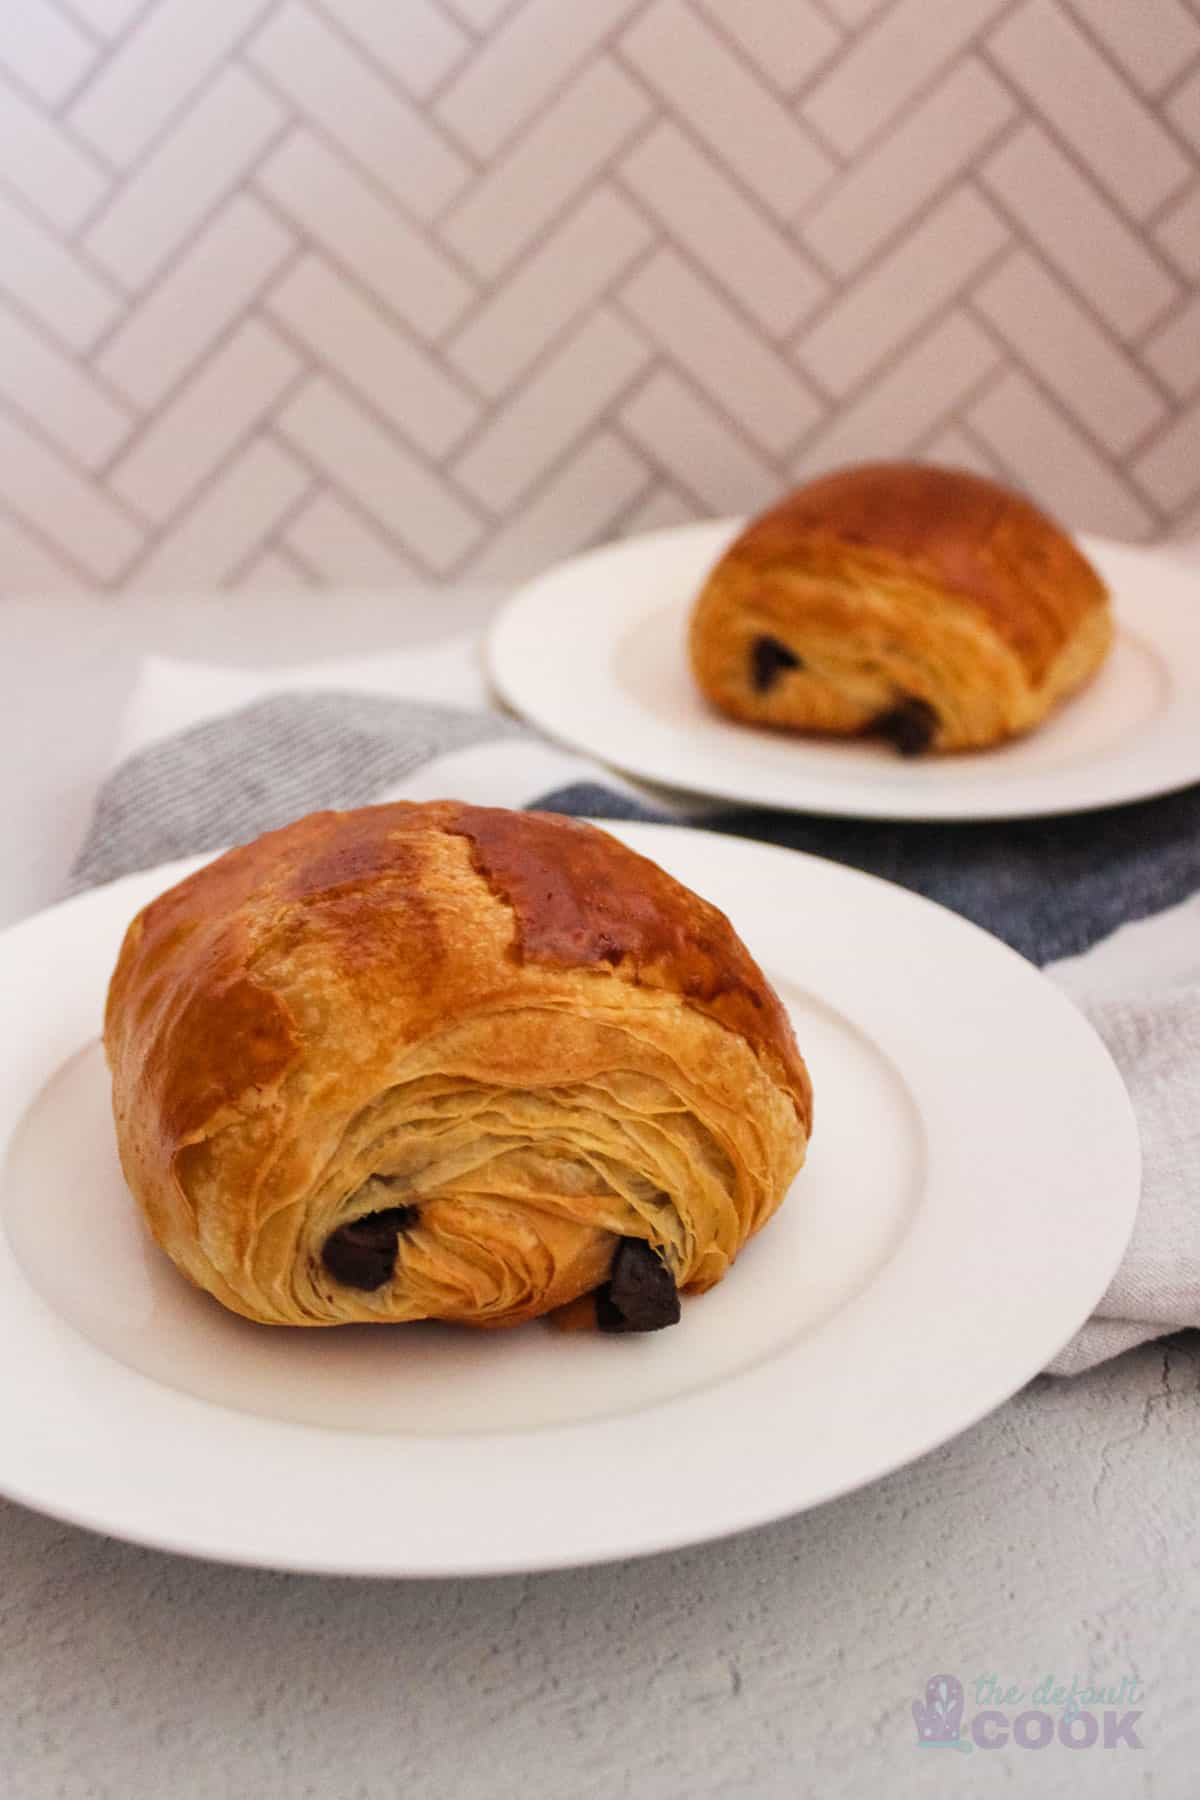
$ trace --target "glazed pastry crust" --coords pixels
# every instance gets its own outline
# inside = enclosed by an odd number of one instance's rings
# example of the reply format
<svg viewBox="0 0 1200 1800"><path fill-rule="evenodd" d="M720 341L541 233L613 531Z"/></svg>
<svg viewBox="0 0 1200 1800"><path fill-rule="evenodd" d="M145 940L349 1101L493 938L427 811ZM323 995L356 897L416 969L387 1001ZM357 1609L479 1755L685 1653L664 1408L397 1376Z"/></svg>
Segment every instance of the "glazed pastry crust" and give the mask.
<svg viewBox="0 0 1200 1800"><path fill-rule="evenodd" d="M722 914L606 833L568 818L439 802L314 814L221 857L154 901L130 924L110 986L104 1026L118 1144L125 1176L157 1241L190 1279L246 1318L290 1326L437 1319L487 1326L513 1324L577 1301L605 1281L619 1241L640 1238L667 1264L679 1288L700 1291L719 1281L748 1237L770 1218L803 1160L811 1122L811 1086L782 1005ZM400 1233L393 1277L371 1292L335 1280L321 1258L330 1234L364 1216L402 1206L413 1223Z"/></svg>
<svg viewBox="0 0 1200 1800"><path fill-rule="evenodd" d="M741 720L805 732L859 734L879 727L899 707L917 702L933 711L926 748L945 751L985 747L1031 729L1098 670L1111 644L1112 626L1108 593L1098 574L1066 534L1028 501L974 474L913 464L874 464L843 470L797 491L747 527L713 569L693 610L689 639L691 663L700 688L715 706Z"/></svg>

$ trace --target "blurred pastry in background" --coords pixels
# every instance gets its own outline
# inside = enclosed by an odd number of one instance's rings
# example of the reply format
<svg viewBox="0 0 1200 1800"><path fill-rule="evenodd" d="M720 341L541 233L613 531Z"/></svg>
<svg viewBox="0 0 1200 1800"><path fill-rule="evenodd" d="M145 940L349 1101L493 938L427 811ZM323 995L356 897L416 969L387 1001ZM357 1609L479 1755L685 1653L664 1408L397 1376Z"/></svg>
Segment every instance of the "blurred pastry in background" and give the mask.
<svg viewBox="0 0 1200 1800"><path fill-rule="evenodd" d="M984 748L1033 729L1064 699L1093 678L1109 651L1113 630L1108 592L1100 576L1068 535L1025 497L970 472L899 462L852 466L805 485L749 524L711 571L693 610L688 651L696 678L708 701L736 719L796 732L883 738L904 755Z"/></svg>

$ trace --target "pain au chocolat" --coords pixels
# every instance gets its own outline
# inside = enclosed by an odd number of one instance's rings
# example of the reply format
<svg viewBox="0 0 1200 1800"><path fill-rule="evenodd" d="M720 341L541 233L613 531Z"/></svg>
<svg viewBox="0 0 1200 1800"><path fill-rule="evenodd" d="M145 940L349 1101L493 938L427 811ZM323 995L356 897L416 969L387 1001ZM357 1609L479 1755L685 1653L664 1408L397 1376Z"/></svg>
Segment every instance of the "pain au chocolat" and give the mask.
<svg viewBox="0 0 1200 1800"><path fill-rule="evenodd" d="M983 748L1028 731L1097 671L1113 637L1109 597L1102 579L1069 537L1029 501L973 473L906 463L881 463L848 468L804 486L750 524L719 560L698 597L691 620L689 647L695 678L711 703L737 719L799 732L880 736L905 754Z"/></svg>
<svg viewBox="0 0 1200 1800"><path fill-rule="evenodd" d="M782 1004L722 913L605 832L564 817L436 802L313 814L219 858L156 899L130 924L109 989L104 1034L123 1172L157 1241L189 1279L247 1319L293 1327L433 1319L494 1328L552 1312L611 1331L652 1330L679 1318L679 1292L701 1292L721 1280L747 1239L771 1218L803 1160L811 1122L811 1085Z"/></svg>

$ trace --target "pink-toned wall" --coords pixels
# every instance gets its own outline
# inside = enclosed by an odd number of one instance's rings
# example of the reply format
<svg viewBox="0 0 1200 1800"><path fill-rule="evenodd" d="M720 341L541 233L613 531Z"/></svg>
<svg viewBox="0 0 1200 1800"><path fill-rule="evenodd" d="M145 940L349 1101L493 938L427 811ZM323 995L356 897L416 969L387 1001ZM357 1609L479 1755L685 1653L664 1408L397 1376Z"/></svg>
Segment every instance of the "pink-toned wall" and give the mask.
<svg viewBox="0 0 1200 1800"><path fill-rule="evenodd" d="M512 577L594 539L707 513L741 512L821 466L869 454L914 453L977 466L1021 482L1074 526L1146 540L1200 527L1200 0L27 0L0 15L0 591L307 586Z"/></svg>

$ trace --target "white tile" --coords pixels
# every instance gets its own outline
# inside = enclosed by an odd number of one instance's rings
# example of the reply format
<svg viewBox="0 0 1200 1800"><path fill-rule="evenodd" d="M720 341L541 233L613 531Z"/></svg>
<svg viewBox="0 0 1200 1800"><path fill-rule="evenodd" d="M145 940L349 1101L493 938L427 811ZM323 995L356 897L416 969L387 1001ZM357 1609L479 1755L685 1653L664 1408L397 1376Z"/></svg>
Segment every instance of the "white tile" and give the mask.
<svg viewBox="0 0 1200 1800"><path fill-rule="evenodd" d="M981 445L960 428L952 425L941 432L926 446L918 460L954 469L964 469L993 480L1001 473L994 459L990 457Z"/></svg>
<svg viewBox="0 0 1200 1800"><path fill-rule="evenodd" d="M804 242L843 277L851 273L957 175L1014 113L1014 103L1000 84L975 58L966 58L891 132L845 171L802 225Z"/></svg>
<svg viewBox="0 0 1200 1800"><path fill-rule="evenodd" d="M269 0L179 0L159 0L73 103L66 117L80 137L121 168L129 168L168 121L195 94L241 36L266 9Z"/></svg>
<svg viewBox="0 0 1200 1800"><path fill-rule="evenodd" d="M65 0L66 10L102 37L111 39L119 37L145 4L145 0Z"/></svg>
<svg viewBox="0 0 1200 1800"><path fill-rule="evenodd" d="M96 468L109 459L132 428L133 416L109 397L84 368L57 349L30 328L6 306L0 303L0 390L38 428L70 456L88 468Z"/></svg>
<svg viewBox="0 0 1200 1800"><path fill-rule="evenodd" d="M103 198L108 189L109 181L56 123L25 98L17 88L0 79L0 168L8 185L23 196L52 226L65 233L72 231Z"/></svg>
<svg viewBox="0 0 1200 1800"><path fill-rule="evenodd" d="M334 494L326 491L316 496L289 525L283 540L323 581L336 585L386 588L397 583L408 583L417 578L417 569L376 528Z"/></svg>
<svg viewBox="0 0 1200 1800"><path fill-rule="evenodd" d="M441 573L461 558L482 535L478 520L445 482L390 436L352 400L321 377L311 380L280 417L279 428L334 483L390 530L429 567Z"/></svg>
<svg viewBox="0 0 1200 1800"><path fill-rule="evenodd" d="M1137 218L1145 217L1187 178L1187 162L1157 120L1053 0L1026 0L1026 4L1004 21L988 41L988 49L1012 79L1078 153L1101 184Z"/></svg>
<svg viewBox="0 0 1200 1800"><path fill-rule="evenodd" d="M1153 531L1154 518L1119 475L1019 371L1011 371L971 405L966 418L972 430L1035 499L1071 527L1119 538L1144 539Z"/></svg>
<svg viewBox="0 0 1200 1800"><path fill-rule="evenodd" d="M1183 310L1149 338L1143 346L1142 353L1146 361L1180 398L1186 398L1200 386L1200 295L1194 295ZM1200 457L1200 442L1196 453Z"/></svg>
<svg viewBox="0 0 1200 1800"><path fill-rule="evenodd" d="M1094 307L1118 332L1132 337L1142 331L1173 299L1177 286L1109 202L1036 122L1028 123L998 151L980 171L985 185L1008 209L1045 258L1090 299Z"/></svg>
<svg viewBox="0 0 1200 1800"><path fill-rule="evenodd" d="M116 387L142 409L152 409L229 327L292 251L295 240L249 193L238 193L221 209L162 281L136 305L96 359L96 367Z"/></svg>
<svg viewBox="0 0 1200 1800"><path fill-rule="evenodd" d="M783 453L821 417L821 405L780 355L757 335L671 247L663 248L621 288L619 297L662 351L674 360L768 452Z"/></svg>
<svg viewBox="0 0 1200 1800"><path fill-rule="evenodd" d="M1179 0L1154 0L1149 6L1142 0L1068 0L1073 12L1105 45L1130 78L1147 93L1157 93L1185 68L1190 59L1200 53L1200 26Z"/></svg>
<svg viewBox="0 0 1200 1800"><path fill-rule="evenodd" d="M293 556L284 551L268 548L256 556L243 568L233 584L237 591L282 594L312 595L315 585L312 577Z"/></svg>
<svg viewBox="0 0 1200 1800"><path fill-rule="evenodd" d="M235 336L205 362L110 473L111 488L148 517L160 522L170 516L220 465L237 444L278 401L302 365L278 335L255 319L242 324Z"/></svg>
<svg viewBox="0 0 1200 1800"><path fill-rule="evenodd" d="M872 14L877 13L885 0L825 0L828 10L847 25L859 28Z"/></svg>
<svg viewBox="0 0 1200 1800"><path fill-rule="evenodd" d="M119 315L120 305L114 291L87 268L69 247L34 222L0 192L0 289L19 301L65 344L78 351L86 351Z"/></svg>
<svg viewBox="0 0 1200 1800"><path fill-rule="evenodd" d="M78 85L96 58L96 48L82 31L49 0L6 0L0 32L0 62L36 97L50 106L62 101Z"/></svg>
<svg viewBox="0 0 1200 1800"><path fill-rule="evenodd" d="M124 512L115 506L100 489L74 471L57 452L41 442L14 419L0 412L0 498L21 518L69 550L73 559L100 581L116 579L135 556L143 537Z"/></svg>
<svg viewBox="0 0 1200 1800"><path fill-rule="evenodd" d="M935 326L906 352L900 363L870 384L860 400L835 414L829 428L807 443L793 466L798 477L857 460L909 454L917 443L999 364L1000 355L994 344L970 319L956 312Z"/></svg>
<svg viewBox="0 0 1200 1800"><path fill-rule="evenodd" d="M1027 250L1015 250L972 296L977 307L1049 389L1114 455L1123 452L1161 418L1165 407L1155 391L1115 341L1106 335L1066 290Z"/></svg>
<svg viewBox="0 0 1200 1800"><path fill-rule="evenodd" d="M1200 399L1180 414L1154 444L1135 460L1134 473L1142 488L1165 509L1176 510L1200 491Z"/></svg>
<svg viewBox="0 0 1200 1800"><path fill-rule="evenodd" d="M639 213L607 185L588 193L575 210L517 267L511 278L491 294L485 305L446 345L447 356L482 392L494 397L504 392L560 331L603 291L651 241L651 231Z"/></svg>
<svg viewBox="0 0 1200 1800"><path fill-rule="evenodd" d="M496 512L508 509L598 416L649 360L649 348L607 310L595 312L553 353L509 403L499 411L454 467L455 476L469 492Z"/></svg>
<svg viewBox="0 0 1200 1800"><path fill-rule="evenodd" d="M629 79L608 57L598 57L548 109L527 134L473 183L468 195L439 225L440 234L480 275L493 276L537 235L598 171L650 112L649 103Z"/></svg>
<svg viewBox="0 0 1200 1800"><path fill-rule="evenodd" d="M695 504L672 487L659 483L643 502L622 520L618 535L622 537L631 537L654 531L666 529L693 522L698 516Z"/></svg>
<svg viewBox="0 0 1200 1800"><path fill-rule="evenodd" d="M1198 150L1200 150L1200 70L1198 70L1173 97L1168 107L1169 114L1175 124Z"/></svg>
<svg viewBox="0 0 1200 1800"><path fill-rule="evenodd" d="M322 127L346 152L420 219L433 219L464 185L469 168L443 134L432 129L423 116L372 69L366 60L299 0L290 0L253 40L247 54L300 111Z"/></svg>
<svg viewBox="0 0 1200 1800"><path fill-rule="evenodd" d="M144 286L261 154L283 120L279 105L241 70L231 65L185 114L89 229L83 241L93 258L134 291Z"/></svg>
<svg viewBox="0 0 1200 1800"><path fill-rule="evenodd" d="M515 0L442 0L448 9L466 24L479 31L486 31L504 12L512 10Z"/></svg>
<svg viewBox="0 0 1200 1800"><path fill-rule="evenodd" d="M978 30L1001 9L1006 0L953 0L952 4L922 0L897 0L838 61L805 99L802 114L842 153L853 154L904 107L914 94L968 43Z"/></svg>
<svg viewBox="0 0 1200 1800"><path fill-rule="evenodd" d="M321 9L359 42L370 57L396 77L414 96L423 97L442 81L472 41L435 0L404 0L401 6L394 0L320 0Z"/></svg>
<svg viewBox="0 0 1200 1800"><path fill-rule="evenodd" d="M648 471L644 463L609 432L600 432L586 442L533 500L522 507L511 522L500 530L464 573L472 580L507 580L529 575L601 538L614 520L647 483Z"/></svg>
<svg viewBox="0 0 1200 1800"><path fill-rule="evenodd" d="M82 578L14 521L0 510L0 595L34 597L80 593L84 588Z"/></svg>
<svg viewBox="0 0 1200 1800"><path fill-rule="evenodd" d="M672 122L664 121L623 160L619 171L632 190L705 269L770 334L781 337L795 328L821 298L826 286L804 255L742 195L724 174Z"/></svg>
<svg viewBox="0 0 1200 1800"><path fill-rule="evenodd" d="M488 158L538 111L564 78L590 55L630 12L639 0L586 0L586 4L563 4L561 0L525 0L468 63L434 107L435 115L478 154Z"/></svg>
<svg viewBox="0 0 1200 1800"><path fill-rule="evenodd" d="M131 585L141 589L171 590L196 589L217 585L271 534L312 482L308 471L281 447L261 438L233 458L217 479L158 544L137 570Z"/></svg>
<svg viewBox="0 0 1200 1800"><path fill-rule="evenodd" d="M303 231L419 332L430 338L453 323L468 303L472 291L467 281L433 244L410 226L345 163L303 129L293 134L255 173L258 185Z"/></svg>
<svg viewBox="0 0 1200 1800"><path fill-rule="evenodd" d="M266 309L302 341L316 363L338 373L362 398L385 414L415 445L433 455L443 455L457 444L479 415L479 405L422 349L415 346L357 288L317 256L308 255L271 291Z"/></svg>
<svg viewBox="0 0 1200 1800"><path fill-rule="evenodd" d="M956 189L888 255L845 294L803 340L798 351L804 367L833 394L844 395L954 293L1005 244L1008 233L991 209L971 189Z"/></svg>
<svg viewBox="0 0 1200 1800"><path fill-rule="evenodd" d="M793 92L842 43L842 34L811 0L738 0L736 7L730 7L725 0L700 0L701 11L731 38L772 84L786 92Z"/></svg>
<svg viewBox="0 0 1200 1800"><path fill-rule="evenodd" d="M766 505L779 489L778 475L737 438L726 422L669 370L660 370L621 411L622 424L638 445L714 513L719 515L752 512Z"/></svg>
<svg viewBox="0 0 1200 1800"><path fill-rule="evenodd" d="M1161 246L1186 276L1200 279L1200 184L1196 185L1159 220L1155 228L1155 236Z"/></svg>
<svg viewBox="0 0 1200 1800"><path fill-rule="evenodd" d="M656 0L623 37L620 47L642 75L760 200L780 218L787 221L828 178L835 166L803 125L680 0Z"/></svg>

